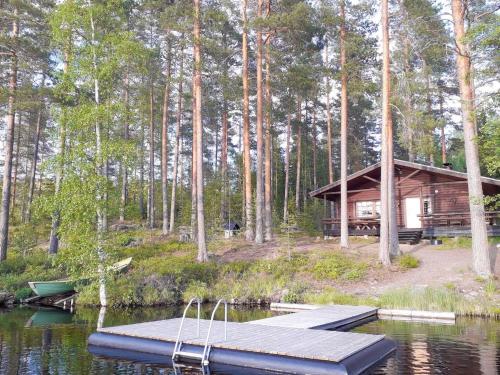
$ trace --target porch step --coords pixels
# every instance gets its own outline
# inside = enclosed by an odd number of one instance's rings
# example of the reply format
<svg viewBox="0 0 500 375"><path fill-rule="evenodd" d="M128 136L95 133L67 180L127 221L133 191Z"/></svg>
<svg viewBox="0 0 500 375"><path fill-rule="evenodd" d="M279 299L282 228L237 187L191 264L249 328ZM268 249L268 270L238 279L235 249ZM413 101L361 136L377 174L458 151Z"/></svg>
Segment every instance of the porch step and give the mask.
<svg viewBox="0 0 500 375"><path fill-rule="evenodd" d="M405 243L413 245L419 243L422 237L423 230L399 230L398 233L398 238L400 243Z"/></svg>

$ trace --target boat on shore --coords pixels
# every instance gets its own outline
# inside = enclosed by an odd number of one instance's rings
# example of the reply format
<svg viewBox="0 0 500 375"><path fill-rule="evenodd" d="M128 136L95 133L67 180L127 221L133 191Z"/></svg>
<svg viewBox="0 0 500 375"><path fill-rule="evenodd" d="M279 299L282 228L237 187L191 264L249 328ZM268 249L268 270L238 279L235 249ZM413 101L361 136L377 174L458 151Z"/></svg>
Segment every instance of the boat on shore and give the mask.
<svg viewBox="0 0 500 375"><path fill-rule="evenodd" d="M90 279L69 280L71 279L61 279L63 280L43 281L38 281L28 282L29 286L37 296L42 297L48 297L56 295L68 293L74 291L76 286L86 282ZM108 272L120 272L128 268L133 258L130 257L115 263L108 267Z"/></svg>

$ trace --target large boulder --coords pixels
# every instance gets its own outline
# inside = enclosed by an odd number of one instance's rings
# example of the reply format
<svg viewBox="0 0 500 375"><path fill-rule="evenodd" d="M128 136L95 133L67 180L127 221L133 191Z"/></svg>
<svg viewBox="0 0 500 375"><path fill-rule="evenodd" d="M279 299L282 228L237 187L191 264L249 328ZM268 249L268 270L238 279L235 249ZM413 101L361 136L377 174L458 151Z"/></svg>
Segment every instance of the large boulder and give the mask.
<svg viewBox="0 0 500 375"><path fill-rule="evenodd" d="M116 223L110 226L110 228L111 231L129 231L136 230L140 229L140 225L133 223Z"/></svg>
<svg viewBox="0 0 500 375"><path fill-rule="evenodd" d="M15 296L11 293L5 292L0 292L0 306L9 306L15 303Z"/></svg>

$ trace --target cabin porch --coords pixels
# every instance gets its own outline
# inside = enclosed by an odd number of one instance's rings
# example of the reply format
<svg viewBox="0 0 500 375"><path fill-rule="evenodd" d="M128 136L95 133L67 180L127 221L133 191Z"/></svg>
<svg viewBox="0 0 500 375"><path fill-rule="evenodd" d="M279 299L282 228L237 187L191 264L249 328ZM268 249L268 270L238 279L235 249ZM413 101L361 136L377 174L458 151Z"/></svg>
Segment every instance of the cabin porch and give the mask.
<svg viewBox="0 0 500 375"><path fill-rule="evenodd" d="M423 238L442 237L471 236L470 216L470 212L450 212L446 213L439 213L419 215L420 225L410 228L398 224L398 231L401 237L413 232L420 231ZM349 235L356 236L379 236L380 230L380 218L375 216L366 218L350 217L348 220ZM487 228L488 236L500 236L500 211L485 211L485 217ZM340 217L325 217L322 220L323 236L328 237L336 237L340 236Z"/></svg>

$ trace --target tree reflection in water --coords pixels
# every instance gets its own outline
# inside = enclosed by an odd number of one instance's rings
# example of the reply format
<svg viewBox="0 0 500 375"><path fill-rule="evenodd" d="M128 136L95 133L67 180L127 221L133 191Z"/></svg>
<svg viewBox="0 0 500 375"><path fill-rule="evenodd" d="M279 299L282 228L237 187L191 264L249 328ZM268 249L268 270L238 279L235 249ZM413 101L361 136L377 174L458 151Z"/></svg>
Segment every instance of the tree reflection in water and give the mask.
<svg viewBox="0 0 500 375"><path fill-rule="evenodd" d="M87 351L87 338L96 329L100 315L102 325L107 326L165 319L182 315L182 307L158 308L117 310L108 308L105 312L105 316L97 309L80 308L73 314L62 310L21 308L0 311L0 375L21 374L169 374L173 371L163 365L131 362L94 356ZM397 341L397 352L369 372L377 374L428 373L461 374L496 374L500 361L500 350L499 346L500 322L492 320L474 319L458 319L455 325L436 324L382 320L373 322L354 329L355 332L384 334ZM274 312L256 309L231 309L229 317L231 321L247 321L272 316ZM206 305L202 314L205 319L212 309ZM184 374L197 374L196 371L183 371Z"/></svg>

